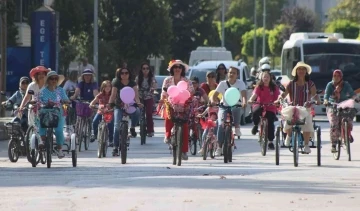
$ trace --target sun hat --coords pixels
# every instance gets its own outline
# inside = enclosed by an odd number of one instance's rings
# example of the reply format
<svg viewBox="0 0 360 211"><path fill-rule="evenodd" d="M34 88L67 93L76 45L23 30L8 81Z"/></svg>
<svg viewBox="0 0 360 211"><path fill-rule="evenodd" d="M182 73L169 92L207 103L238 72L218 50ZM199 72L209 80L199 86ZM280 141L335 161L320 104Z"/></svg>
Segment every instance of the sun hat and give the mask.
<svg viewBox="0 0 360 211"><path fill-rule="evenodd" d="M181 65L185 68L185 72L187 72L189 70L189 66L180 60L172 60L169 62L168 69L167 69L170 73L171 68L175 65Z"/></svg>
<svg viewBox="0 0 360 211"><path fill-rule="evenodd" d="M36 74L40 72L43 72L48 73L49 71L48 69L43 66L38 66L36 67L31 69L30 73L29 74L32 79L34 79Z"/></svg>
<svg viewBox="0 0 360 211"><path fill-rule="evenodd" d="M49 78L53 76L54 76L58 77L58 81L57 85L59 86L65 79L66 78L62 75L58 75L58 73L54 71L51 71L47 73L47 77L46 80L47 82Z"/></svg>
<svg viewBox="0 0 360 211"><path fill-rule="evenodd" d="M82 76L85 75L93 75L94 77L94 72L90 69L86 69L82 72Z"/></svg>
<svg viewBox="0 0 360 211"><path fill-rule="evenodd" d="M310 75L312 71L312 70L311 66L310 66L305 63L300 61L300 63L299 61L293 69L292 72L292 76L296 76L296 72L297 68L302 67L306 68L307 69L307 73Z"/></svg>
<svg viewBox="0 0 360 211"><path fill-rule="evenodd" d="M333 76L337 73L341 76L342 79L343 75L343 74L341 70L340 69L336 69L335 71L334 69Z"/></svg>

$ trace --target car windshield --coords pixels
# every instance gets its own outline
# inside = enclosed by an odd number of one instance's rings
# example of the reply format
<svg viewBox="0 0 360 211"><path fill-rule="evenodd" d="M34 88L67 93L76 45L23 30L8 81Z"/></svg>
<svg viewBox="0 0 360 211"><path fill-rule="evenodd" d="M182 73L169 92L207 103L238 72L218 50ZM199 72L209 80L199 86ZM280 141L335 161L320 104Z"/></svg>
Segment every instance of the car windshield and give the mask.
<svg viewBox="0 0 360 211"><path fill-rule="evenodd" d="M191 73L190 77L197 77L199 78L199 82L200 84L204 82L206 82L206 73L209 71L215 72L216 69L193 69Z"/></svg>

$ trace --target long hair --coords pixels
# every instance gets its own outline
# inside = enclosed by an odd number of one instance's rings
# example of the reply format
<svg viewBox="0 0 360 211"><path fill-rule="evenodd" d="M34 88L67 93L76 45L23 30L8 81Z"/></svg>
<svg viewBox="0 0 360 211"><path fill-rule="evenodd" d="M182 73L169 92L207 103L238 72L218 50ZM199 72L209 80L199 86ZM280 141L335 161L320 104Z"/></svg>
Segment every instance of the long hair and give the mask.
<svg viewBox="0 0 360 211"><path fill-rule="evenodd" d="M310 79L310 76L306 71L305 80L307 83ZM293 80L295 83L298 79L298 77L297 72Z"/></svg>
<svg viewBox="0 0 360 211"><path fill-rule="evenodd" d="M129 80L133 79L132 78L132 74L130 70L128 69L130 68L122 67L120 69L119 67L116 71L115 76L117 79L121 81L121 71L123 70L127 70L129 73Z"/></svg>
<svg viewBox="0 0 360 211"><path fill-rule="evenodd" d="M100 87L100 91L101 93L106 94L105 91L106 85L110 84L110 86L112 86L111 82L108 80L104 80L106 81L103 81ZM110 93L111 95L111 90Z"/></svg>
<svg viewBox="0 0 360 211"><path fill-rule="evenodd" d="M154 76L149 64L147 63L142 63L141 66L138 77L138 86L140 87L142 84L144 79L144 75L142 71L143 66L146 65L149 67L148 80L148 84L151 88L151 86L153 79Z"/></svg>
<svg viewBox="0 0 360 211"><path fill-rule="evenodd" d="M185 67L183 65L179 64L182 70L181 75L183 77L185 77ZM174 76L174 67L172 66L170 70L170 75L173 76Z"/></svg>
<svg viewBox="0 0 360 211"><path fill-rule="evenodd" d="M76 71L72 71L71 73L70 71L69 80L70 80L74 82L76 82L78 78L78 72Z"/></svg>
<svg viewBox="0 0 360 211"><path fill-rule="evenodd" d="M268 72L262 72L261 75L260 79L257 83L257 86L260 87L261 90L263 90L264 84L263 79L262 81L263 74L268 74L270 78L269 86L270 90L274 92L276 88L276 85L272 79L271 74Z"/></svg>
<svg viewBox="0 0 360 211"><path fill-rule="evenodd" d="M225 64L221 63L222 64L219 64L216 70L216 83L219 84L220 80L220 75L218 71L220 68L224 68L225 70L224 74L226 75L227 74L227 70Z"/></svg>

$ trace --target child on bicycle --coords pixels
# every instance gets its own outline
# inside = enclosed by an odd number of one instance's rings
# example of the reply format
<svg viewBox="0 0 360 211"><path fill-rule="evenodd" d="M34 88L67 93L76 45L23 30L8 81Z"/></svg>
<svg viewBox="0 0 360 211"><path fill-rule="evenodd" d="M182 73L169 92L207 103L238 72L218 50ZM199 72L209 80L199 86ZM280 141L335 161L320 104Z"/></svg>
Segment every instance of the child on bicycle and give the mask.
<svg viewBox="0 0 360 211"><path fill-rule="evenodd" d="M248 102L249 104L253 104L255 99L256 104L253 105L252 108L253 119L254 125L251 132L255 136L258 131L258 125L260 121L260 117L262 114L264 108L266 111L265 117L268 121L268 133L267 131L269 143L268 144L268 148L272 150L275 148L273 143L274 137L274 122L276 117L276 113L277 109L275 105L266 105L263 107L261 107L261 104L270 104L277 100L280 93L279 89L271 78L270 72L262 72L260 75L260 79L257 84L256 88L254 89L253 93Z"/></svg>
<svg viewBox="0 0 360 211"><path fill-rule="evenodd" d="M210 114L209 115L208 119L202 122L202 123L204 130L203 134L202 135L203 146L202 147L199 151L198 153L202 155L204 150L203 149L205 141L211 127L213 127L213 133L216 134L217 134L217 113L218 108L210 107L208 107L203 113L198 116L204 117L206 114Z"/></svg>
<svg viewBox="0 0 360 211"><path fill-rule="evenodd" d="M94 137L90 139L93 143L96 139L98 134L98 127L99 123L102 119L102 111L107 108L106 105L109 104L109 100L111 95L112 85L110 81L109 80L105 80L101 85L99 94L95 96L95 99L89 104L90 108L96 107L95 106L96 102L97 103L99 104L99 108L97 114L94 116L92 124L94 133ZM112 121L106 126L108 126L109 134L109 146L112 147L113 143L114 121L112 117Z"/></svg>

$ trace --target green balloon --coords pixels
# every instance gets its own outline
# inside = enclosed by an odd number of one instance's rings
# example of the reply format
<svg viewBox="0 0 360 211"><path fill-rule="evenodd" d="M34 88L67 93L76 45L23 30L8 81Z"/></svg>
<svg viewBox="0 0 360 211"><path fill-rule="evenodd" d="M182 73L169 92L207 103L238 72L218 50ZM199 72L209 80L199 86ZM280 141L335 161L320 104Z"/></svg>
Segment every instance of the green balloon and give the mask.
<svg viewBox="0 0 360 211"><path fill-rule="evenodd" d="M230 88L225 91L224 97L225 101L229 106L233 106L237 104L239 101L240 97L240 93L238 89L233 87Z"/></svg>

